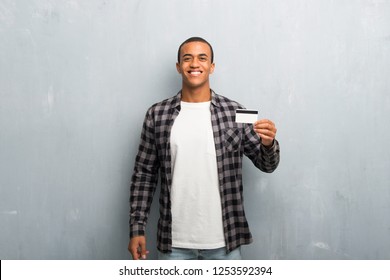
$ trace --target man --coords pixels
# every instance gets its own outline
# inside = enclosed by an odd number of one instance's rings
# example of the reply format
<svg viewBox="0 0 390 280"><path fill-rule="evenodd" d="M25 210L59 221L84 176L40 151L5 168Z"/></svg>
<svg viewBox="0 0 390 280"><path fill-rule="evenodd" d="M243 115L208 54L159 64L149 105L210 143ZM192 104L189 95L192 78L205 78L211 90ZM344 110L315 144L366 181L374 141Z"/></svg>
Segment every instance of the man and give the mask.
<svg viewBox="0 0 390 280"><path fill-rule="evenodd" d="M160 202L160 218L158 224L158 236L157 243L159 259L241 259L240 246L252 242L252 238L244 212L242 186L242 158L244 154L253 162L256 167L265 172L273 172L279 164L279 143L275 140L276 130L274 123L269 120L260 120L252 124L235 123L235 110L244 108L236 102L217 94L210 89L209 75L213 73L215 67L213 49L207 41L198 37L192 37L182 43L178 51L177 71L182 77L182 89L177 95L154 105L147 111L141 135L141 141L135 163L131 186L130 205L130 240L128 248L134 259L145 259L147 255L145 233L146 222L157 183L159 172L161 181Z"/></svg>

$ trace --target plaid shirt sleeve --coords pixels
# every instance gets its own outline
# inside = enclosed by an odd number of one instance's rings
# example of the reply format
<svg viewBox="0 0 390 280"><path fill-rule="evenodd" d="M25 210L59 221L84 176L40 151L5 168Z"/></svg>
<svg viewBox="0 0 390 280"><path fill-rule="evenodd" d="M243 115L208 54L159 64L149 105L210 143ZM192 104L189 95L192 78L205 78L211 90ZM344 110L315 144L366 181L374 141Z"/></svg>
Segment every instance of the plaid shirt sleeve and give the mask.
<svg viewBox="0 0 390 280"><path fill-rule="evenodd" d="M131 182L130 195L130 237L145 235L145 229L154 193L157 185L158 179L159 164L157 151L154 136L154 121L152 115L152 109L149 109L145 117L142 130L140 143L135 162L134 170Z"/></svg>
<svg viewBox="0 0 390 280"><path fill-rule="evenodd" d="M252 161L254 165L262 171L268 173L272 173L277 167L279 163L280 157L280 150L278 141L275 139L272 146L266 147L261 144L261 139L254 130L252 125L246 125L244 135L244 154Z"/></svg>

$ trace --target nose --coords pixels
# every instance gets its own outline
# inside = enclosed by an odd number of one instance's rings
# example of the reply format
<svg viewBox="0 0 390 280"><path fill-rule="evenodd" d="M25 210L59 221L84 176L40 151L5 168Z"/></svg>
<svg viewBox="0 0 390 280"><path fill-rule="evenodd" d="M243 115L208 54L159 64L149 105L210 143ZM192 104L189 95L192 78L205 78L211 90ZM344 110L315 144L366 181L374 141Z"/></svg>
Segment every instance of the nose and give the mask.
<svg viewBox="0 0 390 280"><path fill-rule="evenodd" d="M190 66L191 68L195 68L199 66L199 63L197 62L199 62L197 58L193 58L195 59L192 59Z"/></svg>

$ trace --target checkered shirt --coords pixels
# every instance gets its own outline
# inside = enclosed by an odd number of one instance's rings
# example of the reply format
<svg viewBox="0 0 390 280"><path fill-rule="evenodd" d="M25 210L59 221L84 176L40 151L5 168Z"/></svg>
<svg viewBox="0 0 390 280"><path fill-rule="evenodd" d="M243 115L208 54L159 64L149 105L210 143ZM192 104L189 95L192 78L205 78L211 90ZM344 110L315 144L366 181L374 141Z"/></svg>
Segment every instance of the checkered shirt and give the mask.
<svg viewBox="0 0 390 280"><path fill-rule="evenodd" d="M242 169L242 159L245 154L256 167L265 172L270 173L277 168L279 161L279 145L276 139L271 147L267 148L262 145L259 137L253 129L253 125L235 123L235 110L244 108L238 103L211 91L211 120L214 137L223 220L224 234L227 253L244 244L252 243L252 238L245 215L243 200ZM130 237L145 235L145 230L149 212L158 181L158 175L160 175L160 217L158 222L157 247L162 252L170 252L172 244L171 228L172 224L171 204L170 197L172 181L170 138L171 128L180 111L181 91L175 96L155 104L147 111L143 125L138 153L136 157L130 192Z"/></svg>

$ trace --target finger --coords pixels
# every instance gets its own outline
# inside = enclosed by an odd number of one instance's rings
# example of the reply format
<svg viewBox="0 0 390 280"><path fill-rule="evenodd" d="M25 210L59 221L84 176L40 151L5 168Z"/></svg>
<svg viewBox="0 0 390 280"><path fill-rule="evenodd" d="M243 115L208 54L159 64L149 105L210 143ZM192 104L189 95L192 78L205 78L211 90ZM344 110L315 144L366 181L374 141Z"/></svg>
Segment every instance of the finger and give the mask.
<svg viewBox="0 0 390 280"><path fill-rule="evenodd" d="M129 250L134 260L138 260L140 257L140 255L138 249L138 244L131 244L133 245L129 248L131 249Z"/></svg>
<svg viewBox="0 0 390 280"><path fill-rule="evenodd" d="M275 126L273 122L270 120L266 119L262 119L257 121L256 120L255 125L266 124L272 124L270 125Z"/></svg>
<svg viewBox="0 0 390 280"><path fill-rule="evenodd" d="M138 250L137 249L133 249L131 252L131 254L134 260L139 260L140 256Z"/></svg>
<svg viewBox="0 0 390 280"><path fill-rule="evenodd" d="M260 137L265 136L273 138L276 136L276 131L272 131L267 129L255 129L255 131Z"/></svg>
<svg viewBox="0 0 390 280"><path fill-rule="evenodd" d="M274 124L270 123L258 123L256 124L255 124L254 128L257 129L267 129L273 131L277 129L275 127Z"/></svg>
<svg viewBox="0 0 390 280"><path fill-rule="evenodd" d="M146 259L147 254L149 253L146 249L146 242L142 242L140 243L141 249L141 257L142 259Z"/></svg>
<svg viewBox="0 0 390 280"><path fill-rule="evenodd" d="M271 140L269 141L274 140L274 137L273 137L266 135L259 135L262 141L263 140Z"/></svg>

